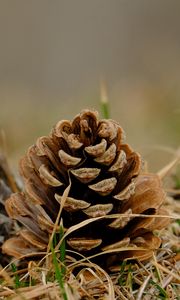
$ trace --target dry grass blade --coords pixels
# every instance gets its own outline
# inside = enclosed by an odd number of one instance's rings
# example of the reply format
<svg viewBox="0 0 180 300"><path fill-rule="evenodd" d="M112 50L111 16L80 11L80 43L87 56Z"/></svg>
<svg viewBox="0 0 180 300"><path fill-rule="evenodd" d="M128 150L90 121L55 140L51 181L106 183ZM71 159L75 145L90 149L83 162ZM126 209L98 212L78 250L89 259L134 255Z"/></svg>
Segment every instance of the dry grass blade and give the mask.
<svg viewBox="0 0 180 300"><path fill-rule="evenodd" d="M168 164L159 171L157 173L158 176L162 179L166 177L171 171L180 161L180 150L179 148L176 154L176 157Z"/></svg>
<svg viewBox="0 0 180 300"><path fill-rule="evenodd" d="M23 288L18 290L18 293L19 295L14 296L10 299L16 300L20 300L25 299L27 300L32 299L36 299L34 298L39 297L47 294L50 293L50 292L52 288L54 292L58 290L58 286L56 284L52 283L49 283L45 285L41 285L31 288ZM60 297L59 299L61 299Z"/></svg>
<svg viewBox="0 0 180 300"><path fill-rule="evenodd" d="M80 289L85 287L85 295L87 292L87 296L89 292L89 297L93 297L91 295L95 296L96 294L105 296L106 297L102 299L113 300L115 300L114 284L109 274L103 269L99 266L95 264L90 262L88 263L84 263L80 261L78 261L78 265L73 267L79 267L83 268L85 266L87 267L83 269L78 273L77 278L81 278L81 284Z"/></svg>
<svg viewBox="0 0 180 300"><path fill-rule="evenodd" d="M13 281L8 271L6 271L6 269L1 267L0 265L0 277L3 278L4 282L5 282L9 285L13 285ZM0 285L3 286L3 285L4 284Z"/></svg>
<svg viewBox="0 0 180 300"><path fill-rule="evenodd" d="M166 192L171 195L173 195L180 196L180 189L166 189Z"/></svg>
<svg viewBox="0 0 180 300"><path fill-rule="evenodd" d="M64 240L68 235L77 230L93 222L95 222L102 219L108 219L122 217L122 218L133 217L143 217L141 218L147 217L151 218L152 216L155 218L164 218L177 219L178 217L179 216L160 215L156 215L138 214L129 214L123 213L125 214L111 214L104 216L92 218L86 220L81 222L76 225L70 227L66 232L63 237ZM62 242L62 238L57 245L56 248L56 250L58 250Z"/></svg>
<svg viewBox="0 0 180 300"><path fill-rule="evenodd" d="M50 249L53 239L55 233L59 222L60 221L60 217L63 209L63 207L68 196L71 186L71 180L68 186L65 190L62 196L61 205L56 219L52 233L50 238L49 241L47 249L47 253L49 253ZM57 249L59 249L60 246L59 244L59 248L57 245L56 248Z"/></svg>
<svg viewBox="0 0 180 300"><path fill-rule="evenodd" d="M98 220L102 219L104 217L96 217L98 218L94 218L88 219L79 223L79 224L72 226L67 230L63 237L59 242L56 247L56 250L58 250L63 240L64 239L71 233L89 224Z"/></svg>
<svg viewBox="0 0 180 300"><path fill-rule="evenodd" d="M15 291L7 288L0 292L0 297L8 297L8 299L15 300L23 300L50 299L63 300L63 298L60 290L58 284L54 283L48 283L46 284L39 284L35 286L31 287L27 287L19 288L19 289ZM65 285L65 291L68 297L68 300L80 300L80 296L78 292L75 291L66 284Z"/></svg>
<svg viewBox="0 0 180 300"><path fill-rule="evenodd" d="M153 262L153 265L157 268L158 268L164 272L170 275L180 283L180 277L177 273L176 275L173 271L170 271L170 270L159 263L157 262Z"/></svg>
<svg viewBox="0 0 180 300"><path fill-rule="evenodd" d="M149 275L145 280L142 285L140 289L139 290L136 300L141 300L146 287L148 283L150 278L151 278L151 275Z"/></svg>

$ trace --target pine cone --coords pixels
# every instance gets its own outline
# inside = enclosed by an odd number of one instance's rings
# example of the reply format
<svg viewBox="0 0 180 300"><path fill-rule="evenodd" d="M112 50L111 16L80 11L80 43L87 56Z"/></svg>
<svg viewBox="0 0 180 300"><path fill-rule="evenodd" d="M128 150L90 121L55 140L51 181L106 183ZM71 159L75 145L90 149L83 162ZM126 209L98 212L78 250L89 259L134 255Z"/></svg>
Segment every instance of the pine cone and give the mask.
<svg viewBox="0 0 180 300"><path fill-rule="evenodd" d="M50 136L40 137L35 144L28 151L26 155L20 162L20 172L25 181L25 189L23 193L14 193L6 202L6 209L10 217L20 222L24 227L18 235L6 241L3 247L4 252L16 257L45 250L62 202L64 189L72 182L69 194L65 201L61 215L65 230L86 220L101 217L96 221L89 223L68 235L66 240L68 249L77 251L87 256L101 252L114 250L115 255L111 253L107 255L106 265L112 265L118 260L126 258L136 258L142 260L150 259L154 250L159 248L161 241L159 237L152 234L155 229L160 229L166 225L168 219L157 217L155 215L165 213L161 207L165 197L160 180L156 174L142 174L140 155L132 150L129 145L124 143L124 132L118 123L112 120L99 119L96 111L84 110L71 121L65 120L58 122L51 132ZM104 255L102 255L99 263L104 264ZM142 214L148 216L135 216L131 214ZM117 215L109 219L111 214Z"/></svg>

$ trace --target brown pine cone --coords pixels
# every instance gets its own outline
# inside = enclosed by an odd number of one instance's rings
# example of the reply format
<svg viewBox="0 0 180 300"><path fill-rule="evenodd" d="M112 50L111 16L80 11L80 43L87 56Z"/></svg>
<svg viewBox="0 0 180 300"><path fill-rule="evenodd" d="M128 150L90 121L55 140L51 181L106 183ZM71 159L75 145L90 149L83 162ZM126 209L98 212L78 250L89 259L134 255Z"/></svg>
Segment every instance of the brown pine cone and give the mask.
<svg viewBox="0 0 180 300"><path fill-rule="evenodd" d="M39 251L46 250L49 239L51 233L60 208L64 189L72 182L69 194L65 201L61 214L65 230L90 218L103 217L98 220L92 222L68 235L66 239L68 249L75 250L87 256L101 252L115 250L115 254L108 254L107 259L107 265L112 265L118 260L126 258L145 260L150 258L155 250L159 248L161 243L161 239L153 234L154 229L160 229L167 224L167 219L154 217L158 214L165 214L161 206L165 197L160 180L156 174L143 174L141 168L141 160L140 155L132 150L129 145L124 143L124 132L118 123L112 120L98 119L98 113L94 111L84 110L71 121L64 120L57 123L49 136L41 137L37 140L36 144L31 147L20 163L20 172L25 181L25 189L23 193L14 193L6 202L6 209L10 217L20 222L24 227L18 235L6 241L3 247L4 252L16 257ZM144 214L148 216L135 216L131 214ZM104 254L99 261L103 264ZM117 214L112 218L106 217L113 214ZM124 246L127 251L122 251Z"/></svg>

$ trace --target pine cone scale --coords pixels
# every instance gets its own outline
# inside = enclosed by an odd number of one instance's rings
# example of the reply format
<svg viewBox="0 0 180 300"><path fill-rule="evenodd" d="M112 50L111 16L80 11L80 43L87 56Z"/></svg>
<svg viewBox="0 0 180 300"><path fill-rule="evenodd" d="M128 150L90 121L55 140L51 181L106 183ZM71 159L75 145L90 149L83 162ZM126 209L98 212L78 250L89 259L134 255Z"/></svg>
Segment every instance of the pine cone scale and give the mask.
<svg viewBox="0 0 180 300"><path fill-rule="evenodd" d="M143 213L146 209L151 208L157 209L163 203L165 196L164 192L158 188L159 189L151 189L146 191L139 195L136 195L136 192L133 196L132 194L131 200L128 200L122 207L122 212L123 212L130 208L132 209L132 212L137 214L139 213ZM146 201L142 201L142 199L146 199Z"/></svg>

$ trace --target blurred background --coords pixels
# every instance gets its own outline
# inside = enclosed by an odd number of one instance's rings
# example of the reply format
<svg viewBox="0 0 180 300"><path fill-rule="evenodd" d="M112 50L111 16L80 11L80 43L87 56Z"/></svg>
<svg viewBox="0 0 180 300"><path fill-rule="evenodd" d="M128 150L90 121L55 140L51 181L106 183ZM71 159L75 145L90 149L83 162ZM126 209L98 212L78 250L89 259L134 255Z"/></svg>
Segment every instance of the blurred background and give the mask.
<svg viewBox="0 0 180 300"><path fill-rule="evenodd" d="M172 157L174 152L180 144L180 0L174 0L75 0L0 0L0 130L5 133L7 152L12 164L17 168L17 162L29 146L35 142L38 136L47 135L55 123L61 119L70 119L84 108L94 108L100 111L100 79L104 78L107 84L110 107L111 117L119 121L126 133L127 141L149 161L153 170L157 170Z"/></svg>

